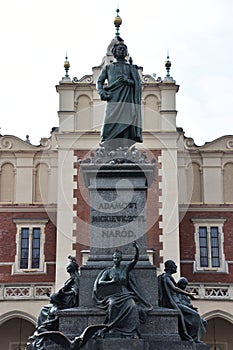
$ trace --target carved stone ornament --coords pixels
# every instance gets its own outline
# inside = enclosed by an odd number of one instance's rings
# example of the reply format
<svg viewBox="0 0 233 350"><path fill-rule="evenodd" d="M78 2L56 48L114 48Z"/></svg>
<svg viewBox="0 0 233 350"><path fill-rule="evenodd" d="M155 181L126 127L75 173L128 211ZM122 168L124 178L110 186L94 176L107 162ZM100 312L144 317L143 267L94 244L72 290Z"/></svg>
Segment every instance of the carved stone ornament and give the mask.
<svg viewBox="0 0 233 350"><path fill-rule="evenodd" d="M7 137L2 137L0 140L0 150L1 148L4 149L11 149L13 145L12 140L11 140Z"/></svg>
<svg viewBox="0 0 233 350"><path fill-rule="evenodd" d="M84 83L92 83L94 82L93 77L93 75L87 75L83 76L79 81L77 77L74 77L73 79L73 83L81 83L79 82Z"/></svg>
<svg viewBox="0 0 233 350"><path fill-rule="evenodd" d="M124 147L120 147L114 150L109 150L102 145L100 143L100 147L94 152L91 152L90 157L83 160L79 159L78 161L79 163L102 164L118 164L129 163L144 164L148 164L147 155L145 151L139 152L137 148L133 146L132 148ZM154 163L155 161L156 160L152 159L151 163Z"/></svg>
<svg viewBox="0 0 233 350"><path fill-rule="evenodd" d="M233 149L233 140L228 140L226 146L228 149Z"/></svg>
<svg viewBox="0 0 233 350"><path fill-rule="evenodd" d="M185 147L187 148L191 148L195 147L195 144L193 139L192 138L188 138L186 139L185 140Z"/></svg>
<svg viewBox="0 0 233 350"><path fill-rule="evenodd" d="M160 78L157 80L153 77L150 75L142 75L142 82L145 83L157 83L161 82L161 78Z"/></svg>
<svg viewBox="0 0 233 350"><path fill-rule="evenodd" d="M40 143L41 146L46 150L52 149L51 148L51 140L48 138L41 138Z"/></svg>

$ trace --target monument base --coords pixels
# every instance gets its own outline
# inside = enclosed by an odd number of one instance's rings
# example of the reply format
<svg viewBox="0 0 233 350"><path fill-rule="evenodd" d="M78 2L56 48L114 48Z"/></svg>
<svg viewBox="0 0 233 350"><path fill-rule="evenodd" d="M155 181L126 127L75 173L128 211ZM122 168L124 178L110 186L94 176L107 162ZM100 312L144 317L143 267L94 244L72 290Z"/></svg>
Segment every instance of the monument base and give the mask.
<svg viewBox="0 0 233 350"><path fill-rule="evenodd" d="M149 312L146 323L141 325L139 330L140 334L140 339L130 338L120 338L114 337L98 338L89 340L83 348L85 350L166 350L170 349L175 350L209 350L209 346L207 344L182 341L178 333L178 315L177 311L170 309L164 309L158 307ZM71 339L81 334L84 329L87 325L103 323L106 314L97 308L79 308L73 309L61 310L59 313L59 330ZM60 350L62 347L50 342L46 342L46 350Z"/></svg>
<svg viewBox="0 0 233 350"><path fill-rule="evenodd" d="M118 336L106 332L105 337L96 336L90 339L81 349L86 350L196 350L209 350L208 346L202 343L198 344L193 342L182 341L178 331L178 311L173 309L158 308L158 292L156 267L150 263L146 254L147 244L146 231L147 233L146 218L147 192L154 179L155 164L145 162L140 158L137 165L133 161L127 162L119 162L120 156L113 161L105 163L94 162L81 163L81 169L85 184L89 191L90 201L90 255L86 265L81 267L80 272L79 307L58 311L59 323L59 330L71 340L81 335L87 326L103 324L106 318L106 313L95 306L92 295L94 282L100 271L112 266L112 254L116 247L122 251L123 260L122 265L129 262L135 256L135 247L132 241L137 241L140 253L139 258L133 272L136 278L138 289L143 292L143 298L154 308L149 312L145 323L140 326L131 338ZM61 350L60 346L46 342L46 350Z"/></svg>
<svg viewBox="0 0 233 350"><path fill-rule="evenodd" d="M146 341L139 339L99 339L91 341L90 347L87 349L94 350L130 350L149 350L148 344Z"/></svg>
<svg viewBox="0 0 233 350"><path fill-rule="evenodd" d="M114 341L109 339L103 339L99 340L92 341L87 350L146 350L202 350L206 350L210 348L205 345L196 343L192 343L185 341L179 342L181 341L165 341L167 340L159 341L152 341L150 342L145 340L137 339L114 339Z"/></svg>

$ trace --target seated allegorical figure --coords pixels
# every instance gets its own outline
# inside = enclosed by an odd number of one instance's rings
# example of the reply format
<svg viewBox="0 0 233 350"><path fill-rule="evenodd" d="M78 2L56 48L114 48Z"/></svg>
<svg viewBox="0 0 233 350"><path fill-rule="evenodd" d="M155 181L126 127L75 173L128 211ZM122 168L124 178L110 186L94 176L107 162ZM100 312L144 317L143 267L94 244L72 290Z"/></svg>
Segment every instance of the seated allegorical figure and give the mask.
<svg viewBox="0 0 233 350"><path fill-rule="evenodd" d="M189 306L182 302L179 295L186 296L192 299L196 299L195 298L194 294L188 292L184 289L179 288L174 279L171 275L177 272L177 266L173 260L167 260L165 263L165 271L162 275L158 276L159 298L159 306L162 307L174 309L179 312L178 319L178 328L181 339L189 341L200 342L200 336L203 334L201 330L203 323L202 319L197 311L193 308Z"/></svg>
<svg viewBox="0 0 233 350"><path fill-rule="evenodd" d="M70 261L67 266L66 269L70 276L65 282L62 288L59 289L58 292L53 293L49 296L50 300L50 304L46 305L41 309L37 322L37 329L48 326L50 329L52 324L57 318L57 310L70 308L77 307L79 303L78 301L79 293L79 267L74 257L68 256Z"/></svg>
<svg viewBox="0 0 233 350"><path fill-rule="evenodd" d="M191 302L191 298L187 295L181 294L182 293L177 293L177 295L181 303L196 311L197 312L198 312L198 308L194 307ZM204 334L205 334L206 330L207 321L204 318L200 317L199 327L198 332L197 338L199 341ZM181 277L177 283L177 287L181 289L182 290L186 290L186 289L188 285L188 279L184 277Z"/></svg>
<svg viewBox="0 0 233 350"><path fill-rule="evenodd" d="M111 267L103 270L97 277L94 286L93 295L98 307L106 311L106 318L104 323L108 326L104 334L99 334L103 337L107 336L108 337L114 336L115 337L127 337L131 338L138 337L139 332L138 331L139 324L145 322L148 311L152 308L150 304L146 302L140 293L137 287L135 278L133 277L132 270L138 261L139 255L139 250L136 242L132 243L136 250L134 258L130 263L121 266L122 254L118 249L113 254L113 259L114 265Z"/></svg>
<svg viewBox="0 0 233 350"><path fill-rule="evenodd" d="M38 338L37 335L46 331L54 331L58 330L58 319L57 312L58 310L76 307L79 305L79 267L74 257L69 256L68 258L70 261L67 266L66 269L70 276L65 282L62 288L61 288L56 292L49 295L50 300L50 304L44 305L41 310L37 320L36 328L34 334L28 339L34 344L28 344L28 349L37 349L42 350L44 349L43 340L42 338Z"/></svg>

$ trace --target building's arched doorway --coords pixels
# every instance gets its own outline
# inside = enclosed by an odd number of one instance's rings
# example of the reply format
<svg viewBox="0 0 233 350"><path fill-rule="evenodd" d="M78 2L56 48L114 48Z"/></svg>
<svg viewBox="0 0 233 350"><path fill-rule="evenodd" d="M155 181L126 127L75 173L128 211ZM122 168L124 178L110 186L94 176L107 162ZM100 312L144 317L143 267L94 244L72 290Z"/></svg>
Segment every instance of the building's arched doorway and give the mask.
<svg viewBox="0 0 233 350"><path fill-rule="evenodd" d="M3 322L0 326L0 335L1 343L0 348L3 350L22 350L25 348L27 341L28 337L33 334L35 327L32 323L22 318L18 317L14 317L14 318L9 319L5 322Z"/></svg>
<svg viewBox="0 0 233 350"><path fill-rule="evenodd" d="M202 341L210 345L210 350L229 350L233 349L233 336L232 338L233 330L233 323L230 322L220 317L216 317L209 319L207 322L206 334L202 337Z"/></svg>

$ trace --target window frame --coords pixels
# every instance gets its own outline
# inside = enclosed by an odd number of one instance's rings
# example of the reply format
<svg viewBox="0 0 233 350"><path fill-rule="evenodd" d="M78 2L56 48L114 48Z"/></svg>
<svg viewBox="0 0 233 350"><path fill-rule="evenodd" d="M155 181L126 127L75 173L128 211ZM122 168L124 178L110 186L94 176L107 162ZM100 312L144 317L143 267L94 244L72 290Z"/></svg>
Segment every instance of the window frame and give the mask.
<svg viewBox="0 0 233 350"><path fill-rule="evenodd" d="M224 247L224 234L223 227L226 219L222 218L192 218L191 220L194 225L195 231L194 230L195 249L195 253L194 272L217 272L228 273L228 265L225 260ZM207 238L207 250L208 262L207 266L201 266L200 237L200 228L206 228ZM212 266L213 257L212 255L213 249L213 245L211 241L211 228L215 228L216 226L218 230L218 238L219 266Z"/></svg>
<svg viewBox="0 0 233 350"><path fill-rule="evenodd" d="M16 225L17 232L16 233L16 251L15 262L13 266L13 274L22 273L35 273L39 272L45 273L46 266L45 261L44 251L45 237L45 229L47 222L48 224L48 219L14 219L13 221ZM22 235L22 229L28 229L29 231L28 264L28 268L21 268L21 257L22 239L21 241ZM33 233L34 229L40 228L40 243L39 247L40 253L39 263L39 267L32 267L32 262L33 258L32 254L33 248Z"/></svg>

